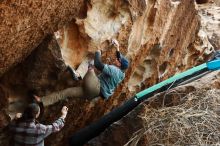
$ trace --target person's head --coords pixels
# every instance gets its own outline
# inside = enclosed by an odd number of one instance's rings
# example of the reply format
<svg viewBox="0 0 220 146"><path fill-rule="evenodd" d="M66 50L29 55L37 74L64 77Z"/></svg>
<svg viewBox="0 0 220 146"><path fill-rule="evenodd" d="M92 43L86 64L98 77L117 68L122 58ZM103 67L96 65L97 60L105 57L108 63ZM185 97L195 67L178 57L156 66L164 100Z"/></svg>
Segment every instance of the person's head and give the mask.
<svg viewBox="0 0 220 146"><path fill-rule="evenodd" d="M119 59L117 56L113 63L114 65L118 67L122 70L126 70L129 66L129 62L121 53Z"/></svg>
<svg viewBox="0 0 220 146"><path fill-rule="evenodd" d="M24 111L22 115L21 120L25 122L32 121L39 117L40 113L40 109L39 105L35 103L32 103L28 105Z"/></svg>

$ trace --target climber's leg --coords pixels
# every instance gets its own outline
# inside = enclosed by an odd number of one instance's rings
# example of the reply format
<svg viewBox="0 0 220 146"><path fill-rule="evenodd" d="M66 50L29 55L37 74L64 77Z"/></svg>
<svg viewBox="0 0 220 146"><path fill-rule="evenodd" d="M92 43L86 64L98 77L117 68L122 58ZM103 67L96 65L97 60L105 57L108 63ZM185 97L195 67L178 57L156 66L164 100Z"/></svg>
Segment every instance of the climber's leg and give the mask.
<svg viewBox="0 0 220 146"><path fill-rule="evenodd" d="M83 79L83 89L86 95L87 100L88 99L91 99L99 96L100 90L100 82L94 71L94 69L90 68L87 72Z"/></svg>
<svg viewBox="0 0 220 146"><path fill-rule="evenodd" d="M93 59L91 59L87 57L87 58L84 59L82 63L81 63L77 69L78 70L74 70L72 67L68 66L67 65L67 70L71 73L72 77L74 80L78 80L84 78L84 77L86 74L88 70L90 64L94 62Z"/></svg>
<svg viewBox="0 0 220 146"><path fill-rule="evenodd" d="M87 57L86 57L79 66L76 71L81 77L81 78L85 78L84 77L86 74L88 70L90 62L92 62L92 59L91 59Z"/></svg>
<svg viewBox="0 0 220 146"><path fill-rule="evenodd" d="M74 81L75 80L79 80L81 77L79 73L75 71L72 67L68 65L67 68L67 69L70 73Z"/></svg>
<svg viewBox="0 0 220 146"><path fill-rule="evenodd" d="M48 106L53 104L61 100L63 100L67 98L68 97L80 98L84 97L83 88L81 87L73 87L69 88L59 91L52 93L41 98L41 102L42 101L44 106Z"/></svg>

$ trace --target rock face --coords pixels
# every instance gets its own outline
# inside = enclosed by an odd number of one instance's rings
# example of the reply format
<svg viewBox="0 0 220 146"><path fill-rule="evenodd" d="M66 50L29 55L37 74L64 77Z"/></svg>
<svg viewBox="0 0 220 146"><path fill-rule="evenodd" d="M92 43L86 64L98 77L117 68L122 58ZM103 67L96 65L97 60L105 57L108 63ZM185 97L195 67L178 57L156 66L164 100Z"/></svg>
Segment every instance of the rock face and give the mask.
<svg viewBox="0 0 220 146"><path fill-rule="evenodd" d="M5 132L5 128L7 124L11 121L9 116L13 117L18 112L22 112L25 106L31 100L27 95L28 91L33 91L40 95L52 90L56 90L61 86L65 86L65 82L60 81L58 86L56 86L58 79L62 81L62 75L65 74L66 65L62 59L61 52L58 44L56 40L51 35L46 37L43 41L33 52L25 61L19 64L14 68L7 72L0 80L0 102L1 100L0 109L0 129ZM7 145L9 139L6 139L7 136L4 135L1 140L0 145ZM68 73L66 77L68 78Z"/></svg>
<svg viewBox="0 0 220 146"><path fill-rule="evenodd" d="M27 90L32 90L34 89L40 91L44 91L42 90L47 89L55 85L55 81L59 79L60 74L65 71L66 67L66 66L62 57L61 53L60 48L56 40L53 36L49 35L43 41L33 52L30 56L27 57L25 61L21 63L17 66L11 70L5 75L2 78L2 82L9 85L12 84L18 86L24 86L22 87L29 89Z"/></svg>
<svg viewBox="0 0 220 146"><path fill-rule="evenodd" d="M218 0L214 0L215 3L219 6L220 6L220 1Z"/></svg>
<svg viewBox="0 0 220 146"><path fill-rule="evenodd" d="M66 121L66 125L62 131L53 135L46 139L46 145L58 146L67 144L67 138L74 132L95 120L119 105L137 92L182 71L207 60L213 50L212 45L204 39L200 37L200 20L193 0L181 1L147 0L112 1L110 0L92 0L87 2L87 7L86 18L80 17L85 15L83 1L49 1L45 4L46 8L42 5L41 9L34 9L35 4L42 4L34 1L28 10L26 5L19 6L18 10L22 12L20 25L12 23L6 25L6 20L10 23L13 19L5 14L13 14L12 7L14 6L5 2L0 5L4 11L1 16L5 22L1 25L1 40L0 74L3 73L16 63L23 62L6 72L0 79L0 100L3 100L4 106L0 108L1 112L0 121L5 121L0 124L0 128L5 126L9 122L7 114L13 115L16 112L21 110L29 99L27 95L28 90L34 89L40 97L55 91L61 90L71 86L81 85L80 83L72 81L71 77L65 70L67 64L75 68L89 55L100 47L103 53L103 62L110 62L115 52L110 45L111 38L117 38L120 44L120 51L129 58L131 64L129 69L126 73L126 78L123 82L116 90L115 94L106 102L99 98L92 101L77 99L69 99L46 108L42 122L47 124L53 121L58 115L63 104L69 106L69 113ZM46 35L58 29L57 26L62 24L67 21L71 22L55 33L58 43L53 37ZM0 135L0 145L7 145L7 139L4 138L7 133L2 132ZM33 13L23 13L27 10ZM12 32L8 31L10 24ZM43 15L37 19L36 18L39 14ZM17 30L19 35L14 35ZM71 19L77 16L81 18Z"/></svg>
<svg viewBox="0 0 220 146"><path fill-rule="evenodd" d="M220 48L220 25L219 27L220 21L220 7L217 5L215 5L219 3L215 2L217 3L209 3L201 5L198 5L199 14L201 17L201 27L202 31L204 31L202 36L203 38L207 37L210 42L215 49L215 50L219 50ZM208 36L205 36L206 35Z"/></svg>
<svg viewBox="0 0 220 146"><path fill-rule="evenodd" d="M114 37L120 41L121 51L126 54L132 61L132 66L130 72L132 77L127 77L129 90L135 91L140 89L143 85L148 86L153 84L158 80L162 80L173 74L173 73L180 72L193 65L199 63L203 60L207 59L208 54L213 51L212 45L201 37L199 31L199 21L196 10L195 11L193 1L185 2L171 2L155 1L151 0L147 1L128 1L128 3L122 2L115 3L108 1L90 1L91 8L87 11L87 17L85 20L77 19L75 23L70 25L69 31L65 28L59 32L61 32L60 40L62 49L62 54L72 54L64 58L66 63L68 61L71 66L78 66L77 62L70 62L76 53L84 58L88 52L93 52L99 45L104 51L104 58L111 59L112 50L108 47L110 39ZM72 42L71 35L80 32L80 37L78 37L76 44ZM190 23L183 21L183 18L192 22ZM77 51L81 49L84 44L83 50L86 50L81 52ZM205 43L203 47L201 47L201 43ZM85 38L88 43L84 43ZM79 29L75 30L77 25ZM187 34L183 32L189 32ZM81 45L75 45L79 43ZM114 17L111 15L115 14Z"/></svg>
<svg viewBox="0 0 220 146"><path fill-rule="evenodd" d="M184 137L180 135L174 135L170 133L166 132L166 126L168 126L171 132L175 131L175 125L167 124L169 125L160 125L166 123L165 120L169 120L168 115L165 111L173 107L173 111L178 104L184 104L186 98L190 98L186 100L192 100L191 104L188 108L194 107L197 108L195 104L188 94L198 91L202 90L203 93L196 95L201 99L200 97L205 98L204 96L206 92L213 93L208 95L213 97L213 101L219 101L220 87L220 72L216 71L188 84L181 86L175 88L158 94L149 99L141 104L137 107L131 112L120 120L113 124L108 128L99 136L89 141L87 145L92 146L100 146L104 145L108 146L117 145L115 146L128 145L134 145L134 143L141 146L158 144L162 144L175 145L175 144L182 145L186 144L185 141L188 137L190 143L189 133L187 136L187 131L184 131L184 127L181 132ZM181 114L186 121L190 122L190 117L184 117L184 113L183 108L179 107L180 108L176 107L177 113L173 115L174 118L180 115L180 119L173 119L175 121L179 120L179 124L181 121ZM208 115L219 114L218 106L214 108L215 113L211 113L206 111ZM158 129L154 126L157 126L161 128L158 135L154 135ZM190 136L195 137L200 134L198 129L198 131ZM190 144L198 144L199 142L193 139ZM163 114L168 119L157 118L159 115L159 113L162 118ZM199 114L202 114L198 108L197 112L199 113L193 113L199 117ZM196 117L190 114L192 120L194 118L196 124ZM210 144L219 143L213 140L214 141L210 141ZM186 127L194 124L191 123L186 123ZM212 104L212 98L207 104ZM205 109L199 108L205 112ZM152 117L154 111L156 114ZM145 124L151 120L151 123ZM172 122L172 117L169 122ZM215 91L209 91L215 89ZM213 126L217 128L217 125ZM206 132L209 133L208 129ZM156 109L161 109L160 111ZM190 130L189 126L188 131ZM180 136L176 138L176 136ZM157 123L158 125L154 124ZM169 112L172 113L172 111ZM186 112L190 111L185 111Z"/></svg>
<svg viewBox="0 0 220 146"><path fill-rule="evenodd" d="M48 34L52 33L69 21L75 17L85 17L86 13L86 4L84 0L79 0L59 1L55 0L43 1L34 0L28 1L21 1L15 0L11 1L3 0L0 5L0 18L1 22L0 27L0 62L0 76L11 67L24 60L39 44L44 38Z"/></svg>

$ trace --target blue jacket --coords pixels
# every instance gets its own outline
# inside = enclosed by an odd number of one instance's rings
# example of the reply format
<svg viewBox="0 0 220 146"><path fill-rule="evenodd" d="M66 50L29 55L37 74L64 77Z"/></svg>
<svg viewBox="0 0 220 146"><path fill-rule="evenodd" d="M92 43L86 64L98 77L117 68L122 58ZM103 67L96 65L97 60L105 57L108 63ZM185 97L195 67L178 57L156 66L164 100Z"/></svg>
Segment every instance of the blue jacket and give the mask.
<svg viewBox="0 0 220 146"><path fill-rule="evenodd" d="M125 74L122 70L117 67L113 65L110 65L104 64L104 67L101 74L98 77L100 81L101 88L100 90L102 94L105 98L106 99L107 99L113 94L115 89L121 81L125 78Z"/></svg>

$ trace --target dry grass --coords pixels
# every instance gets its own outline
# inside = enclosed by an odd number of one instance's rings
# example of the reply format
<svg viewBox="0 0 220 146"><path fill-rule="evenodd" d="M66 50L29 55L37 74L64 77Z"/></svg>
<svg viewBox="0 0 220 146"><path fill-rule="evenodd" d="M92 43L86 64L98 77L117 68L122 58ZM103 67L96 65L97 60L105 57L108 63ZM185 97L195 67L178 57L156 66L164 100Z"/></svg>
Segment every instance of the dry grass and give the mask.
<svg viewBox="0 0 220 146"><path fill-rule="evenodd" d="M146 111L142 117L144 123L144 127L135 133L128 143L125 145L188 145L220 145L220 90L201 90L190 94L186 96L186 100L181 103L177 106L169 107L165 107L158 110L146 108Z"/></svg>

